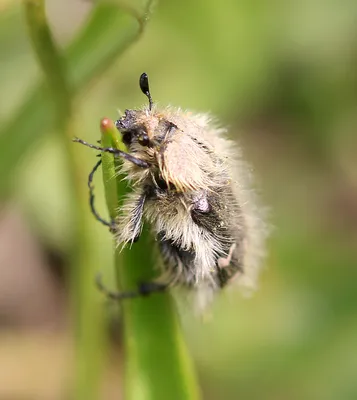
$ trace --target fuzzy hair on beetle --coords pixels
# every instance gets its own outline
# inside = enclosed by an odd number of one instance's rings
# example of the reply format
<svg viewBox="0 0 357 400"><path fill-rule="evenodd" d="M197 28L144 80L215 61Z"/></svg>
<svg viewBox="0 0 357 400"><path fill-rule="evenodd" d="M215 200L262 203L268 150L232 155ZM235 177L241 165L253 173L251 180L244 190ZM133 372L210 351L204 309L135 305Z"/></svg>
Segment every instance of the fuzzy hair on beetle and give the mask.
<svg viewBox="0 0 357 400"><path fill-rule="evenodd" d="M159 247L161 255L160 265L162 274L153 284L142 288L128 296L118 293L116 298L131 297L159 290L168 286L180 285L192 289L198 308L204 308L216 292L232 283L243 287L254 288L259 268L265 253L266 226L264 222L264 212L258 203L252 184L251 170L243 160L239 146L226 136L226 130L219 127L209 115L197 114L172 107L160 108L154 104L150 93L147 73L143 73L139 79L140 88L149 100L149 105L137 110L127 110L115 124L128 151L124 152L113 148L104 148L89 144L80 139L74 140L97 150L110 152L123 159L120 172L131 183L132 191L126 196L117 220L110 226L120 247L139 241L144 221L148 222ZM94 211L94 196L91 189L91 206ZM99 165L99 161L90 177L90 190L94 171Z"/></svg>

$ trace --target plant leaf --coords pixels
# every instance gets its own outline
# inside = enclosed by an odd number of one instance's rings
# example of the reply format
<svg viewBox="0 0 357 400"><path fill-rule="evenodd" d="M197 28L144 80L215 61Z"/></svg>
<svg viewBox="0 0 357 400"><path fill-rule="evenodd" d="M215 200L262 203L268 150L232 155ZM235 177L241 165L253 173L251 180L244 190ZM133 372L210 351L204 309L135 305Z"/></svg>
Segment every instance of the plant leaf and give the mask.
<svg viewBox="0 0 357 400"><path fill-rule="evenodd" d="M106 70L111 64L140 34L142 26L136 18L116 5L103 3L98 5L89 18L88 22L74 41L65 52L66 62L70 84L76 93L82 90L88 83ZM53 106L46 86L42 81L25 99L18 109L14 112L9 121L5 122L0 132L0 175L4 177L0 183L0 194L8 191L12 173L22 155L27 151L47 132L55 127L55 123Z"/></svg>

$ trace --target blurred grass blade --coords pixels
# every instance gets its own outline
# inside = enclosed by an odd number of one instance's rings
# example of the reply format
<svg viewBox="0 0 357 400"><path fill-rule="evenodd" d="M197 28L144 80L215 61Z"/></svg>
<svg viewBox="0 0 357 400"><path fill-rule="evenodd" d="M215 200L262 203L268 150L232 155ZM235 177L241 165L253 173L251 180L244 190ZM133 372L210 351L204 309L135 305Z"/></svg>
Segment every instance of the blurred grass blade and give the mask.
<svg viewBox="0 0 357 400"><path fill-rule="evenodd" d="M143 22L136 19L133 15L122 9L117 5L101 3L93 11L86 25L74 41L65 52L66 58L66 66L70 85L75 93L79 92L87 84L106 70L111 64L134 40L138 38L143 28ZM55 126L54 112L46 86L40 82L25 99L19 108L14 112L9 121L5 122L0 132L0 148L6 149L0 159L0 175L4 177L0 182L0 194L7 190L11 179L11 173L22 155L26 151L47 131ZM22 130L17 129L20 123Z"/></svg>
<svg viewBox="0 0 357 400"><path fill-rule="evenodd" d="M23 0L25 13L29 34L35 53L46 79L46 83L51 93L51 98L55 105L55 112L58 131L65 131L72 114L72 99L70 87L66 74L66 70L63 57L56 45L53 38L47 22L44 5L44 0Z"/></svg>
<svg viewBox="0 0 357 400"><path fill-rule="evenodd" d="M59 143L62 147L66 161L66 170L70 188L71 205L67 211L71 222L71 246L69 254L69 263L71 294L71 298L73 305L73 321L75 341L75 351L72 398L78 400L84 400L97 399L99 390L103 363L103 351L105 347L105 331L96 292L92 280L92 271L98 267L89 253L92 243L90 229L88 225L87 211L82 205L88 198L87 192L80 183L86 180L87 175L70 139L74 136L75 124L73 120L72 95L66 74L62 53L54 41L51 30L48 25L45 10L45 0L22 0L29 34L34 51L42 70L51 95L51 100L55 107L56 127L55 131L59 138Z"/></svg>
<svg viewBox="0 0 357 400"><path fill-rule="evenodd" d="M125 363L124 394L125 400L196 400L200 398L200 392L197 384L193 366L184 341L173 300L169 291L165 291L145 297L124 300L121 304L124 329ZM148 230L144 229L139 240L132 249L127 248L121 253L115 243L115 265L119 291L136 290L139 282L151 282L157 275L155 247L152 242L152 238ZM123 198L125 186L121 176L114 178L118 160L108 153L102 153L104 183L109 214L113 217L118 217L118 210ZM119 135L112 121L108 119L103 119L101 125L103 147L116 147L116 141L112 138Z"/></svg>
<svg viewBox="0 0 357 400"><path fill-rule="evenodd" d="M69 78L74 87L75 91L79 90L92 79L98 76L106 70L110 65L138 36L142 32L142 27L137 19L125 10L121 9L119 5L103 3L97 6L86 26L79 35L69 47L67 53L67 58Z"/></svg>

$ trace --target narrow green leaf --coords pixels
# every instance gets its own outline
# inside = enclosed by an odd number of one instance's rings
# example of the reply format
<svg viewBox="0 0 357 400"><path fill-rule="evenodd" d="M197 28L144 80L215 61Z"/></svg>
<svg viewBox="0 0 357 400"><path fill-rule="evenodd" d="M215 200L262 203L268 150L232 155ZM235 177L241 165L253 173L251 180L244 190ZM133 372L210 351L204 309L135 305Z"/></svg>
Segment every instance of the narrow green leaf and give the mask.
<svg viewBox="0 0 357 400"><path fill-rule="evenodd" d="M101 3L95 8L86 25L78 36L65 52L66 67L71 87L75 93L81 91L93 78L97 77L107 69L111 64L133 41L139 37L142 27L137 19L114 4ZM0 193L3 194L11 181L11 173L24 152L30 149L44 133L54 128L56 124L54 108L49 97L49 93L44 83L39 83L25 99L18 109L14 112L9 121L3 123L0 132L0 149L6 149L0 158L0 175L4 177L0 183ZM21 124L21 130L17 129Z"/></svg>

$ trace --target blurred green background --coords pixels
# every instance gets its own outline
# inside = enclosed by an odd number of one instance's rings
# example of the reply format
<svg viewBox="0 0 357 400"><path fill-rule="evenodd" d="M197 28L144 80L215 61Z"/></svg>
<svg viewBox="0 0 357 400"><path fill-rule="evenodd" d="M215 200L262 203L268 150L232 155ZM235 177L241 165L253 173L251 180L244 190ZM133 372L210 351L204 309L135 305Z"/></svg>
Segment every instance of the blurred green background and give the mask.
<svg viewBox="0 0 357 400"><path fill-rule="evenodd" d="M261 276L259 290L249 300L231 290L214 303L211 319L204 322L194 317L189 309L183 310L181 318L188 343L198 371L204 399L294 399L357 400L357 21L357 1L292 0L278 1L224 0L162 1L157 4L144 35L124 53L98 69L77 93L75 100L76 135L92 143L99 138L99 120L106 116L116 119L119 109L134 108L146 102L138 86L138 76L144 71L149 73L152 95L159 104L169 104L216 115L243 147L246 159L253 165L263 201L271 208L270 221L274 229L269 244L269 257ZM69 317L73 303L68 300L68 256L72 231L71 200L63 147L59 145L46 95L42 103L30 99L42 76L28 40L23 13L18 1L0 0L0 116L1 122L0 145L0 399L65 399L63 392L70 379L72 324ZM90 1L50 0L47 5L48 16L58 43L67 49L93 7ZM99 294L97 301L112 334L110 357L106 358L102 382L102 399L119 398L121 362L120 324L111 322L111 308ZM110 234L92 219L87 203L83 201L91 233L90 257L105 274L107 283L112 285L112 255ZM99 27L92 34L92 40L71 64L74 80L88 67L100 57L91 46L107 47L121 39L111 33L103 38ZM95 161L94 153L78 146L78 156L86 175ZM101 178L96 177L97 208L105 210ZM95 269L88 272L88 286L93 276ZM78 183L86 194L86 181Z"/></svg>

